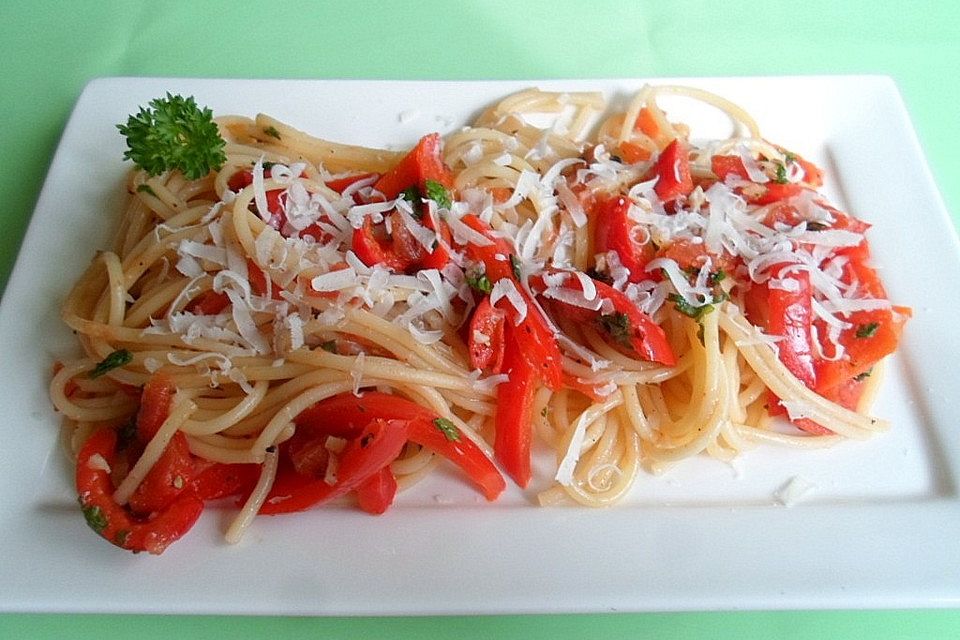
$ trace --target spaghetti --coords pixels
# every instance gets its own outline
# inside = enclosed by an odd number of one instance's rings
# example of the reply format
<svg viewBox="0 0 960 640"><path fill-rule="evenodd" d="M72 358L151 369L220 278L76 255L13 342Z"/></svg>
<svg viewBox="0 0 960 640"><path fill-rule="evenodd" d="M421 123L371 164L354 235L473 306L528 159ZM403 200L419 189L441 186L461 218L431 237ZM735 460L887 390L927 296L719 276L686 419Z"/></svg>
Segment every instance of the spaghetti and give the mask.
<svg viewBox="0 0 960 640"><path fill-rule="evenodd" d="M624 497L641 467L655 472L701 452L725 460L757 442L813 448L882 431L888 424L864 413L877 384L880 361L894 350L909 310L891 305L870 263L865 224L833 207L818 192L822 172L803 158L764 140L751 116L724 99L690 87L646 86L622 110L610 109L601 94L521 91L488 108L474 124L446 137L427 135L407 154L338 144L312 137L268 116L219 118L225 163L196 180L175 169L154 175L138 168L128 175L129 197L112 250L100 252L65 301L62 317L83 345L84 357L59 364L49 389L77 464L78 491L88 524L121 548L158 553L188 530L208 500L238 495L243 506L226 537L235 542L256 515L297 511L350 495L368 512L385 511L397 491L421 479L446 458L491 501L505 488L500 469L522 487L530 481L531 442L540 440L556 455L554 484L537 494L542 504L608 505ZM667 94L700 100L727 113L737 127L732 137L694 145L686 125L670 120L659 103Z"/></svg>

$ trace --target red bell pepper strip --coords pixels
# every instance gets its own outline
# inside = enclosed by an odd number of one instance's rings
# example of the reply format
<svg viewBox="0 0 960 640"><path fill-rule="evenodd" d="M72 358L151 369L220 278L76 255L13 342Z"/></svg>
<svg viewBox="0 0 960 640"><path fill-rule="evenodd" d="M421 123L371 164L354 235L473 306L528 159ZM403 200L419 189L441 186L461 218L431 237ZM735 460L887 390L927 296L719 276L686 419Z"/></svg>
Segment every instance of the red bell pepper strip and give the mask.
<svg viewBox="0 0 960 640"><path fill-rule="evenodd" d="M766 205L786 200L792 197L799 195L805 188L799 183L788 183L768 182L758 186L762 187L762 191L758 194L747 198L748 202L755 205Z"/></svg>
<svg viewBox="0 0 960 640"><path fill-rule="evenodd" d="M190 484L190 491L202 501L214 500L242 494L251 490L259 477L262 467L258 464L236 463L232 464L220 463L213 463L197 473Z"/></svg>
<svg viewBox="0 0 960 640"><path fill-rule="evenodd" d="M601 281L593 280L597 298L610 301L613 308L613 314L603 315L601 310L596 311L557 301L563 307L564 313L575 319L585 322L595 322L610 318L613 322L610 328L604 327L615 343L628 348L638 357L644 360L661 363L667 366L674 366L677 360L664 331L650 316L636 307L624 293ZM583 285L573 272L553 269L546 272L554 275L564 273L569 274L561 286L579 292L583 292ZM536 293L543 293L547 288L542 275L537 275L530 283Z"/></svg>
<svg viewBox="0 0 960 640"><path fill-rule="evenodd" d="M649 278L645 270L646 264L655 257L656 249L651 242L639 243L636 233L639 225L629 217L630 200L622 196L617 196L599 202L595 209L596 225L594 240L595 252L600 253L615 252L622 266L627 269L629 282L636 283Z"/></svg>
<svg viewBox="0 0 960 640"><path fill-rule="evenodd" d="M349 441L339 456L335 483L331 485L321 478L305 476L289 470L285 473L279 472L268 497L258 513L269 515L302 511L331 501L356 489L398 457L407 441L409 421L399 420L372 419L362 430L357 437Z"/></svg>
<svg viewBox="0 0 960 640"><path fill-rule="evenodd" d="M504 331L505 313L491 304L489 296L485 296L474 311L469 324L468 346L471 368L479 369L488 375L498 374L502 366L504 354Z"/></svg>
<svg viewBox="0 0 960 640"><path fill-rule="evenodd" d="M689 195L694 186L691 174L687 148L686 144L679 139L674 139L661 153L657 161L656 169L658 180L654 187L654 191L663 202L671 202L680 197Z"/></svg>
<svg viewBox="0 0 960 640"><path fill-rule="evenodd" d="M497 405L495 417L495 435L494 446L495 456L510 477L523 489L527 486L532 476L531 463L531 454L533 434L532 415L533 398L537 387L538 372L522 354L522 344L516 328L508 324L505 333L506 350L502 369L509 379L497 387Z"/></svg>
<svg viewBox="0 0 960 640"><path fill-rule="evenodd" d="M398 488L395 476L389 466L383 468L358 486L356 491L358 504L363 511L375 515L379 515L385 512L393 502Z"/></svg>
<svg viewBox="0 0 960 640"><path fill-rule="evenodd" d="M439 133L432 133L423 137L413 149L375 183L374 189L382 193L388 200L396 198L406 189L415 185L422 193L426 193L427 180L436 181L448 189L453 186L453 175L444 164L441 157L441 149L442 141Z"/></svg>
<svg viewBox="0 0 960 640"><path fill-rule="evenodd" d="M162 511L147 519L136 518L112 499L114 488L110 476L110 472L103 468L102 461L112 468L116 461L117 434L111 429L103 429L93 434L82 447L78 457L75 478L80 504L88 524L96 533L116 546L135 552L146 551L153 554L159 554L190 530L203 511L203 502L190 492L186 492Z"/></svg>
<svg viewBox="0 0 960 640"><path fill-rule="evenodd" d="M505 482L496 467L478 446L467 438L463 437L450 425L437 424L441 416L402 397L370 391L358 397L350 393L337 395L319 402L300 413L294 420L298 434L302 432L304 437L334 435L341 437L355 437L359 429L373 418L409 421L408 436L411 441L428 448L459 466L480 489L488 500L494 500L505 489Z"/></svg>
<svg viewBox="0 0 960 640"><path fill-rule="evenodd" d="M507 324L515 326L523 354L545 385L555 390L563 387L562 358L555 335L514 271L514 252L507 241L494 235L491 227L474 215L464 215L462 221L491 240L491 245L479 246L470 242L465 249L468 258L484 265L484 273L493 285L503 279L509 279L514 283L526 307L526 315L521 320L518 310L507 300L500 300L498 308L506 313Z"/></svg>
<svg viewBox="0 0 960 640"><path fill-rule="evenodd" d="M796 291L772 287L767 287L767 303L770 310L766 330L769 335L781 337L777 345L780 360L794 376L811 389L816 388L815 356L813 348L811 330L813 320L812 299L812 291L808 272L800 271L789 276L789 281L796 283Z"/></svg>
<svg viewBox="0 0 960 640"><path fill-rule="evenodd" d="M148 381L144 387L141 396L141 402L137 417L137 436L140 442L145 443L150 441L168 417L173 397L176 391L176 387L172 378L164 374L155 374Z"/></svg>

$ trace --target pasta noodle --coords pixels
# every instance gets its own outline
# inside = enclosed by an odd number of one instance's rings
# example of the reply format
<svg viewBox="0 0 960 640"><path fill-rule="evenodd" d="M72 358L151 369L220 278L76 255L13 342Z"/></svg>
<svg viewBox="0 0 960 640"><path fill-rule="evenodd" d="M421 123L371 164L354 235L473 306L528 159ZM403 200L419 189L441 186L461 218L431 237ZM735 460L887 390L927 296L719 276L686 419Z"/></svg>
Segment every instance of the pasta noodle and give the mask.
<svg viewBox="0 0 960 640"><path fill-rule="evenodd" d="M556 457L554 484L538 493L540 504L608 505L624 498L641 468L655 472L700 453L727 460L756 443L815 448L885 430L888 423L864 413L879 378L879 361L893 350L909 310L891 305L869 263L864 224L831 206L816 190L822 179L814 164L765 140L750 115L725 99L692 87L645 86L621 109L611 108L601 94L523 90L488 108L475 123L446 137L426 136L410 154L345 145L313 137L266 115L217 119L226 158L221 168L195 180L174 169L153 176L138 167L128 175L129 196L112 249L99 252L64 303L63 320L77 335L85 355L59 364L49 388L81 475L109 473L114 505L97 504L79 487L88 523L120 546L140 550L105 517L115 505L136 526L158 522L191 491L204 498L239 493L246 502L226 534L235 543L259 512L277 509L308 482L323 503L352 492L367 511L374 481L402 489L425 476L446 456L467 471L472 461L495 459L521 486L529 480L530 434ZM668 97L696 100L728 114L736 131L730 138L694 145L688 125L671 119L662 102ZM405 399L425 413L397 407L344 427L322 407L364 412L373 400ZM413 430L424 419L458 449L427 433L401 438L376 470L361 449L385 447L396 429ZM86 446L98 432L118 433L122 443L92 456ZM163 473L170 499L148 512L154 484ZM227 478L208 494L198 477L215 471ZM501 491L468 470L490 499ZM182 440L188 467L170 457ZM159 553L164 545L153 541L142 548Z"/></svg>

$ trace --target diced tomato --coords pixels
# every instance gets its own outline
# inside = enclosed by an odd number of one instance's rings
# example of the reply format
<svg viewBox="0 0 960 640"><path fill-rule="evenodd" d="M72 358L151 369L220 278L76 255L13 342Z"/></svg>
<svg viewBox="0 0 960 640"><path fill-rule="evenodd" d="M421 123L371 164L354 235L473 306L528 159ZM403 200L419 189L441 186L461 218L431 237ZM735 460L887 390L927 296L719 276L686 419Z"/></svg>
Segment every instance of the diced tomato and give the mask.
<svg viewBox="0 0 960 640"><path fill-rule="evenodd" d="M678 198L688 196L694 187L691 173L687 147L685 143L679 139L674 139L661 153L657 161L656 168L658 180L654 187L657 196L665 203L673 202Z"/></svg>
<svg viewBox="0 0 960 640"><path fill-rule="evenodd" d="M594 236L595 251L602 254L611 251L616 253L622 266L629 270L628 280L635 284L649 278L645 270L647 263L655 257L656 249L649 239L637 237L640 233L639 224L629 217L630 201L621 195L598 202L594 210L596 225Z"/></svg>
<svg viewBox="0 0 960 640"><path fill-rule="evenodd" d="M485 296L474 311L469 325L468 346L470 357L470 364L473 369L479 369L488 375L499 374L502 365L504 354L504 329L505 313L491 304L489 296Z"/></svg>
<svg viewBox="0 0 960 640"><path fill-rule="evenodd" d="M176 390L175 384L172 378L164 374L158 374L153 375L144 386L137 418L137 435L139 440L144 443L152 439L169 415L171 403Z"/></svg>
<svg viewBox="0 0 960 640"><path fill-rule="evenodd" d="M407 440L408 422L400 420L372 419L355 438L349 441L339 456L336 482L331 485L322 478L301 475L291 470L279 471L269 495L259 513L269 515L302 511L333 500L354 490L397 458Z"/></svg>
<svg viewBox="0 0 960 640"><path fill-rule="evenodd" d="M762 191L758 194L747 198L748 202L755 205L767 205L776 202L783 201L800 194L804 189L803 185L796 183L788 183L768 182L761 185Z"/></svg>
<svg viewBox="0 0 960 640"><path fill-rule="evenodd" d="M424 136L412 150L394 167L380 178L373 187L389 200L397 197L406 189L415 185L422 193L426 193L426 184L428 180L437 182L449 189L453 186L453 175L442 161L441 152L442 141L438 132Z"/></svg>
<svg viewBox="0 0 960 640"><path fill-rule="evenodd" d="M732 256L724 251L720 254L710 252L703 242L697 243L685 238L677 238L657 251L656 256L672 259L683 269L693 269L700 270L709 259L713 273L723 272L728 275L733 272L736 266L736 261Z"/></svg>
<svg viewBox="0 0 960 640"><path fill-rule="evenodd" d="M379 174L375 173L361 173L353 175L327 181L325 183L327 187L336 192L341 194L349 187L357 182L375 177L379 179Z"/></svg>
<svg viewBox="0 0 960 640"><path fill-rule="evenodd" d="M644 107L640 109L634 125L635 130L639 131L652 138L656 138L661 133L659 124L655 118L651 109Z"/></svg>
<svg viewBox="0 0 960 640"><path fill-rule="evenodd" d="M846 319L852 326L840 334L839 341L845 351L845 356L837 361L822 360L817 363L817 391L824 394L853 378L866 373L879 361L896 350L905 324L910 315L910 310L902 307L895 307L887 309L853 312ZM822 342L826 340L828 329L819 319L815 324ZM832 353L833 346L825 344L822 349L828 354Z"/></svg>
<svg viewBox="0 0 960 640"><path fill-rule="evenodd" d="M129 506L132 512L142 515L146 515L163 510L187 490L193 479L194 469L194 460L190 452L186 437L183 433L179 431L175 433L159 458L129 498Z"/></svg>
<svg viewBox="0 0 960 640"><path fill-rule="evenodd" d="M640 145L627 141L622 141L618 148L619 155L623 161L629 164L634 164L645 161L650 159L652 153L648 149Z"/></svg>
<svg viewBox="0 0 960 640"><path fill-rule="evenodd" d="M728 176L733 175L745 180L749 180L749 175L740 157L733 155L715 155L711 157L711 170L716 175L719 180L724 181Z"/></svg>
<svg viewBox="0 0 960 640"><path fill-rule="evenodd" d="M262 467L258 464L237 464L213 463L196 473L191 483L190 490L193 494L203 501L214 500L241 494L250 491L259 477Z"/></svg>
<svg viewBox="0 0 960 640"><path fill-rule="evenodd" d="M226 293L209 290L195 298L185 307L185 311L199 315L217 315L231 303Z"/></svg>
<svg viewBox="0 0 960 640"><path fill-rule="evenodd" d="M396 494L398 486L395 476L389 466L386 466L358 486L356 492L359 507L365 512L375 515L383 514L391 505Z"/></svg>
<svg viewBox="0 0 960 640"><path fill-rule="evenodd" d="M593 280L597 299L610 301L614 312L605 317L601 311L595 311L574 305L555 301L562 306L563 312L573 319L585 322L601 323L605 319L612 322L612 326L616 327L615 331L606 330L607 335L611 338L611 343L644 360L658 362L668 366L674 366L677 361L663 329L647 314L635 306L624 293L601 281ZM583 292L583 283L571 271L549 270L550 275L568 274L561 287ZM532 280L532 286L539 294L547 289L542 274Z"/></svg>
<svg viewBox="0 0 960 640"><path fill-rule="evenodd" d="M362 227L353 231L352 246L353 251L362 262L368 266L380 264L399 272L403 272L412 264L410 260L398 254L390 239L378 237L378 230L374 225L370 217L365 217Z"/></svg>

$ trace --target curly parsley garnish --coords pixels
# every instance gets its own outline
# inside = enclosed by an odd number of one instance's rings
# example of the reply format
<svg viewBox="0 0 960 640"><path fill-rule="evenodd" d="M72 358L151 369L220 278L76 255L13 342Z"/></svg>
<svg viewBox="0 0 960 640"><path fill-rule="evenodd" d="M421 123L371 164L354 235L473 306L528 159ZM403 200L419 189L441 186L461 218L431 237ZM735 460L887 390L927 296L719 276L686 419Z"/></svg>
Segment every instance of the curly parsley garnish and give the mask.
<svg viewBox="0 0 960 640"><path fill-rule="evenodd" d="M149 109L141 107L139 113L130 116L126 124L116 125L120 132L126 137L128 149L123 158L131 160L150 175L159 175L165 171L178 169L189 179L200 179L213 170L219 170L227 160L224 151L225 144L213 119L211 109L198 107L193 97L184 97L167 93L165 98L157 98L149 103Z"/></svg>

